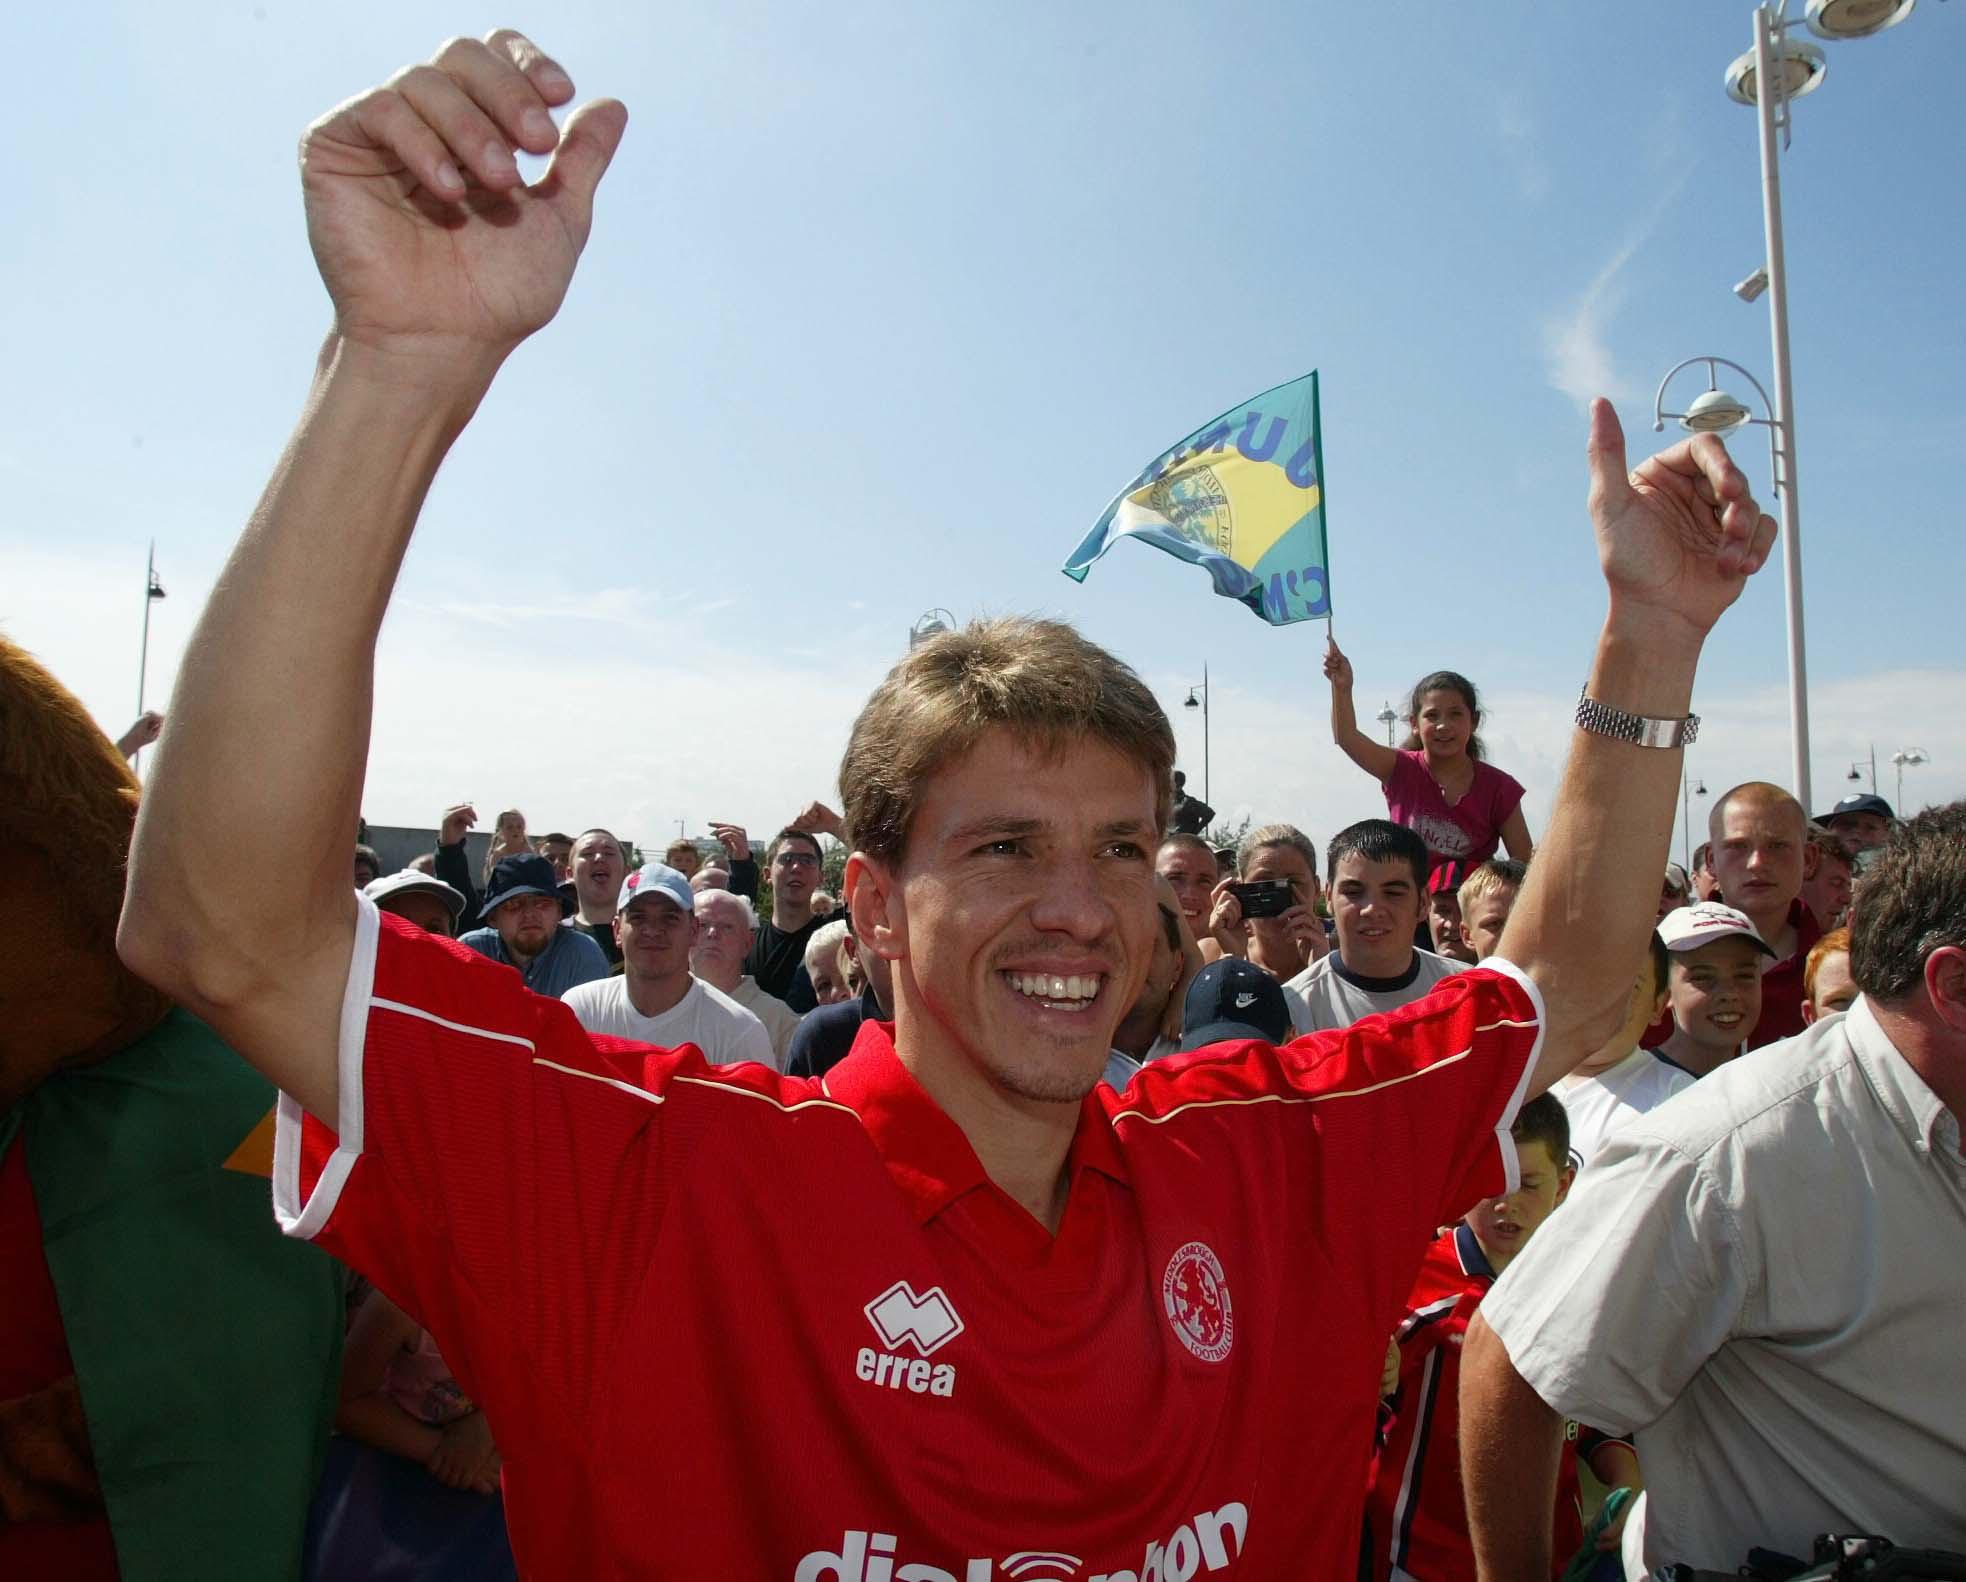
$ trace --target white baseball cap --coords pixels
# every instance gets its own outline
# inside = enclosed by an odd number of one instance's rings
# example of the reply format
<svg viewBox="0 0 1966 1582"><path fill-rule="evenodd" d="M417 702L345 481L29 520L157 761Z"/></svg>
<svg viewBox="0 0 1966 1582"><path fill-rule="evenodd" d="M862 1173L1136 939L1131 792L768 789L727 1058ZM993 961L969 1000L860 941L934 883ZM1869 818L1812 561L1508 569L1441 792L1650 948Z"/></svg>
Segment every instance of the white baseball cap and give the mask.
<svg viewBox="0 0 1966 1582"><path fill-rule="evenodd" d="M1700 902L1671 910L1657 923L1657 932L1667 949L1676 953L1694 950L1724 938L1738 936L1748 938L1761 950L1772 957L1775 953L1745 914L1718 902Z"/></svg>

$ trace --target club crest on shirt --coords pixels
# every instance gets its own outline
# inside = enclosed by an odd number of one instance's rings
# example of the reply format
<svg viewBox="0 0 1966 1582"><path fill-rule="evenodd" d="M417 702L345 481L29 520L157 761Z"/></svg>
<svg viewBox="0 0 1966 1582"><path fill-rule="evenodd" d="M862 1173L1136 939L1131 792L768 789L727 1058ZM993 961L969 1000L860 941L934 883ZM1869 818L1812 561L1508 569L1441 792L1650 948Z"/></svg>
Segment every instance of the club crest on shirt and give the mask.
<svg viewBox="0 0 1966 1582"><path fill-rule="evenodd" d="M1175 1334L1195 1356L1206 1362L1220 1362L1228 1356L1235 1338L1232 1304L1222 1265L1213 1250L1205 1244L1194 1240L1178 1248L1169 1261L1162 1283L1163 1304Z"/></svg>

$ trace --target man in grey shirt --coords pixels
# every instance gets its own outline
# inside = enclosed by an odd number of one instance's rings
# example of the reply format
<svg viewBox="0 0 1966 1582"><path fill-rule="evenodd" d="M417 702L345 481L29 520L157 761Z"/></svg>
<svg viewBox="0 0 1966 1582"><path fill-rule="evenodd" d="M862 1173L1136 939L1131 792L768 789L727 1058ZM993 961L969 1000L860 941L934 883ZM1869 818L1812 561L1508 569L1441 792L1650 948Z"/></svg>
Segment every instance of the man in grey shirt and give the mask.
<svg viewBox="0 0 1966 1582"><path fill-rule="evenodd" d="M553 867L543 856L527 855L502 858L495 866L485 892L483 914L489 925L466 932L458 941L492 960L514 967L532 992L557 998L574 985L609 976L609 963L598 945L585 934L562 924L573 904L561 897Z"/></svg>
<svg viewBox="0 0 1966 1582"><path fill-rule="evenodd" d="M1463 970L1465 964L1416 948L1413 940L1426 909L1427 850L1419 836L1402 825L1374 818L1351 825L1334 836L1327 849L1327 882L1338 947L1287 981L1284 988L1297 1034L1347 1027L1369 1015L1380 1014L1425 997L1444 977Z"/></svg>
<svg viewBox="0 0 1966 1582"><path fill-rule="evenodd" d="M1495 1581L1549 1574L1547 1515L1563 1416L1635 1434L1649 1489L1624 1538L1628 1577L1674 1562L1731 1573L1756 1546L1807 1559L1817 1533L1879 1533L1904 1546L1966 1549L1966 1368L1956 1331L1966 1300L1966 1167L1959 1118L1966 1110L1966 801L1904 824L1862 881L1852 924L1851 971L1864 997L1795 1038L1745 1055L1612 1136L1563 1207L1485 1299L1464 1347L1460 1420L1468 1507L1481 1577Z"/></svg>

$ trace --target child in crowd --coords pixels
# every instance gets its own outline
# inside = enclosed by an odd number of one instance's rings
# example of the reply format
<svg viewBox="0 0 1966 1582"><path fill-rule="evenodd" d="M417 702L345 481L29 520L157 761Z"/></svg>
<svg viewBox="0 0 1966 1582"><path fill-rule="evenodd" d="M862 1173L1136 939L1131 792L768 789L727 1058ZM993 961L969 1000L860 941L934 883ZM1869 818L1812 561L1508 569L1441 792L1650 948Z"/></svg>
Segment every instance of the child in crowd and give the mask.
<svg viewBox="0 0 1966 1582"><path fill-rule="evenodd" d="M1458 893L1462 938L1472 960L1479 962L1496 952L1503 929L1526 875L1526 863L1512 859L1491 858L1472 869L1461 885Z"/></svg>
<svg viewBox="0 0 1966 1582"><path fill-rule="evenodd" d="M1387 1012L1426 996L1443 976L1464 970L1462 964L1415 947L1413 937L1423 915L1427 854L1416 833L1387 820L1365 820L1335 835L1327 851L1327 872L1337 948L1288 980L1284 986L1298 1034L1345 1027L1367 1016Z"/></svg>
<svg viewBox="0 0 1966 1582"><path fill-rule="evenodd" d="M1377 1582L1472 1582L1476 1572L1461 1492L1457 1377L1463 1336L1484 1295L1565 1197L1573 1179L1569 1130L1563 1106L1547 1093L1523 1105L1512 1129L1519 1170L1518 1190L1480 1203L1430 1247L1395 1338L1400 1364L1367 1499L1368 1574ZM1585 1455L1596 1476L1609 1487L1632 1487L1638 1471L1629 1444L1580 1430L1562 1459L1553 1520L1552 1578L1561 1577L1584 1540L1574 1455ZM1615 1550L1615 1530L1598 1547Z"/></svg>
<svg viewBox="0 0 1966 1582"><path fill-rule="evenodd" d="M1568 1115L1572 1150L1587 1168L1607 1138L1630 1118L1648 1112L1695 1081L1694 1076L1639 1046L1639 1039L1667 1002L1672 956L1656 931L1638 973L1624 1024L1610 1040L1552 1087Z"/></svg>
<svg viewBox="0 0 1966 1582"><path fill-rule="evenodd" d="M1805 962L1803 1015L1806 1023L1812 1024L1823 1017L1847 1011L1860 994L1850 972L1850 933L1846 925L1824 935L1811 950Z"/></svg>
<svg viewBox="0 0 1966 1582"><path fill-rule="evenodd" d="M1698 1078L1741 1053L1762 1009L1762 961L1775 954L1743 912L1713 901L1673 910L1659 923L1657 932L1671 956L1668 978L1668 1003L1674 1031L1655 1051L1656 1055Z"/></svg>
<svg viewBox="0 0 1966 1582"><path fill-rule="evenodd" d="M1526 861L1531 853L1530 836L1520 805L1524 789L1515 779L1486 762L1478 731L1482 716L1473 684L1455 672L1437 671L1423 678L1412 690L1406 716L1409 733L1402 749L1382 745L1358 728L1353 699L1353 667L1333 641L1328 643L1324 670L1332 686L1331 723L1334 740L1346 755L1381 783L1391 818L1422 836L1433 868L1454 860L1485 861L1503 844L1512 858Z"/></svg>

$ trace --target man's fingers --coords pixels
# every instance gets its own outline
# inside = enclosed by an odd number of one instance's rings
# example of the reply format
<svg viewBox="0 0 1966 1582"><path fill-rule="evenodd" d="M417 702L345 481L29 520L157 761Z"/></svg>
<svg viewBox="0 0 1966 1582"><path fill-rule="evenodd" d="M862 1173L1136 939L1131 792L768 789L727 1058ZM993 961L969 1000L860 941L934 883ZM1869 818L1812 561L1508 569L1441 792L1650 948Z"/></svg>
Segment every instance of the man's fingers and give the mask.
<svg viewBox="0 0 1966 1582"><path fill-rule="evenodd" d="M452 39L439 49L431 64L452 78L498 126L506 142L536 154L548 153L557 143L559 132L548 113L549 103L507 50L497 50L476 39Z"/></svg>
<svg viewBox="0 0 1966 1582"><path fill-rule="evenodd" d="M327 122L317 126L303 145L304 161L313 153L317 134L332 143L353 144L383 157L385 170L392 164L406 171L424 188L448 200L462 199L466 185L445 141L396 89L384 86L342 106ZM371 155L362 153L365 164Z"/></svg>
<svg viewBox="0 0 1966 1582"><path fill-rule="evenodd" d="M574 86L570 77L560 65L523 34L508 28L499 28L487 34L484 41L487 47L509 59L528 79L547 104L555 106L568 102L573 96Z"/></svg>
<svg viewBox="0 0 1966 1582"><path fill-rule="evenodd" d="M444 141L455 163L488 189L508 189L519 184L521 178L506 135L449 72L428 64L405 69L390 84L410 108Z"/></svg>
<svg viewBox="0 0 1966 1582"><path fill-rule="evenodd" d="M580 107L564 126L558 148L544 178L537 184L536 192L562 210L572 234L583 242L590 227L593 195L620 144L628 119L627 108L615 99L599 99Z"/></svg>
<svg viewBox="0 0 1966 1582"><path fill-rule="evenodd" d="M1590 411L1590 430L1587 448L1587 461L1591 478L1590 497L1593 508L1608 507L1630 492L1630 481L1623 430L1614 408L1608 400L1600 397L1592 401Z"/></svg>

